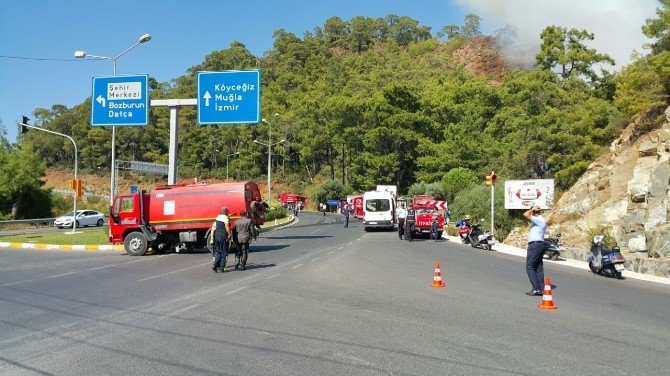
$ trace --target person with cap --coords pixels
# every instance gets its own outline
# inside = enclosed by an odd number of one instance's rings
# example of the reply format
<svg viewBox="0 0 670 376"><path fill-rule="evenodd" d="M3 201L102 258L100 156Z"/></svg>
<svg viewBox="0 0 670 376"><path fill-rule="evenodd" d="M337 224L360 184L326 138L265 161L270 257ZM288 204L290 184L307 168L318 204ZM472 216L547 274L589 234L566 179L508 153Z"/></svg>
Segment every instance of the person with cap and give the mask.
<svg viewBox="0 0 670 376"><path fill-rule="evenodd" d="M213 262L212 269L215 273L219 271L225 272L228 250L228 242L232 237L232 232L230 224L230 218L227 216L229 211L227 207L222 207L220 214L216 218L212 226L210 242L213 242Z"/></svg>
<svg viewBox="0 0 670 376"><path fill-rule="evenodd" d="M238 246L238 251L236 254L236 260L235 269L242 268L242 270L246 270L246 266L249 250L249 245L252 241L256 241L258 234L255 227L251 222L246 211L240 213L241 217L235 221L236 235L236 239Z"/></svg>
<svg viewBox="0 0 670 376"><path fill-rule="evenodd" d="M528 239L528 243L526 263L526 269L528 277L533 289L525 294L530 296L540 296L543 294L542 289L542 285L544 282L543 263L544 245L544 236L546 229L546 221L542 216L542 211L540 207L536 205L522 214L530 223L530 229Z"/></svg>
<svg viewBox="0 0 670 376"><path fill-rule="evenodd" d="M399 240L402 240L405 230L405 222L407 215L407 211L403 202L397 210L398 226L398 232Z"/></svg>

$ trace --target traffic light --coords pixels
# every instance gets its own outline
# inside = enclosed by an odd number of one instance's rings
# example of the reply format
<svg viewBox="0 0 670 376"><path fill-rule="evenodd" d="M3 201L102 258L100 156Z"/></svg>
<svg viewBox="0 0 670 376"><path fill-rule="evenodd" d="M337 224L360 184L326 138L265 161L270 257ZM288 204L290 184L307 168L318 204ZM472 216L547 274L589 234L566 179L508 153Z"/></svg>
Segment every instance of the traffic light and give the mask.
<svg viewBox="0 0 670 376"><path fill-rule="evenodd" d="M494 185L497 178L497 176L493 170L491 174L486 176L486 184L487 186L491 186Z"/></svg>
<svg viewBox="0 0 670 376"><path fill-rule="evenodd" d="M22 121L20 125L21 129L21 133L24 134L28 132L29 128L24 125L27 125L30 119L28 117L24 116L22 116Z"/></svg>
<svg viewBox="0 0 670 376"><path fill-rule="evenodd" d="M75 186L76 193L76 197L78 198L83 196L83 188L81 179L75 179L75 183L76 187Z"/></svg>

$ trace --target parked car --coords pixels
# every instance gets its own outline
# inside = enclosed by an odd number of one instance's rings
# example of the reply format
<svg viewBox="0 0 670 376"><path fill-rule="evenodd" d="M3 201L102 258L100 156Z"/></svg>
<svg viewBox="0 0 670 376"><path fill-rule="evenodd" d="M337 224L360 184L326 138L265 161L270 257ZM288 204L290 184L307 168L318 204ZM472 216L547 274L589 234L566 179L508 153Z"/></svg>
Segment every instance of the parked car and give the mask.
<svg viewBox="0 0 670 376"><path fill-rule="evenodd" d="M96 211L90 210L77 210L76 219L76 227L91 226L102 226L104 223L104 215ZM59 217L54 221L54 225L59 228L72 227L73 215L73 211L63 216Z"/></svg>

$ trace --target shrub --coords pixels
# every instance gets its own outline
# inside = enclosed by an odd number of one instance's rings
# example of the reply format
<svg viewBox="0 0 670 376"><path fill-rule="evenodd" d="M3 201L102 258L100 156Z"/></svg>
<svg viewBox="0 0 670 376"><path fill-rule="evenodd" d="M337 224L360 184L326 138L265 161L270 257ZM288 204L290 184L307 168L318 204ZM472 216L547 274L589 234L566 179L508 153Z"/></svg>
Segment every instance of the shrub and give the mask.
<svg viewBox="0 0 670 376"><path fill-rule="evenodd" d="M265 217L265 221L271 221L276 219L285 218L287 214L286 209L280 206L274 206L270 208L270 210L266 213Z"/></svg>

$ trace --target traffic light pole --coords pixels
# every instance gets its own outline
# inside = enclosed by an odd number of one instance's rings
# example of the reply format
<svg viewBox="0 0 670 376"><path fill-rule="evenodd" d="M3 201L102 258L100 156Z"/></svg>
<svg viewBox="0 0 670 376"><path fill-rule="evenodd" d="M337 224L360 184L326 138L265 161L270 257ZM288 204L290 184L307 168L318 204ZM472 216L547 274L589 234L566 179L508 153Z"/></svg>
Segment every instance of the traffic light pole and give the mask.
<svg viewBox="0 0 670 376"><path fill-rule="evenodd" d="M76 144L72 137L64 134L48 130L42 128L29 125L27 123L29 119L24 116L21 125L22 129L22 133L25 133L24 128L28 128L64 137L70 140L74 147L74 177L75 181L77 180L78 152ZM75 187L73 195L74 198L73 203L73 213L72 232L74 235L76 228L77 194L77 190Z"/></svg>
<svg viewBox="0 0 670 376"><path fill-rule="evenodd" d="M495 183L494 183L492 184L491 185L491 205L490 209L491 221L491 233L493 236L495 231L494 228L494 189Z"/></svg>

